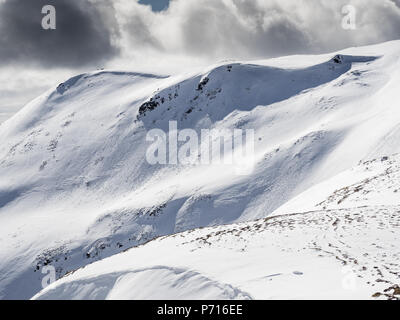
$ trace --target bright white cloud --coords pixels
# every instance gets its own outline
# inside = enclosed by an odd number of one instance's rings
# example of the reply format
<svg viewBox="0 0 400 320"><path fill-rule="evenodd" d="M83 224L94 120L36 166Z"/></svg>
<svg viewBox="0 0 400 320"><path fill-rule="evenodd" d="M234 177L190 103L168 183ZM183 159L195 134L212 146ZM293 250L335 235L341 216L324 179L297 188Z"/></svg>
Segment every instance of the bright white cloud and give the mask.
<svg viewBox="0 0 400 320"><path fill-rule="evenodd" d="M371 44L400 38L400 10L392 0L313 0L173 0L168 10L160 13L154 13L147 7L141 6L134 2L125 0L117 0L115 6L122 33L121 43L125 50L125 54L139 57L143 51L148 58L150 51L155 55L178 55L203 58L211 61L224 58L254 58L275 56L299 53L315 53L332 51L347 47ZM342 28L342 7L350 4L356 8L356 30L346 30Z"/></svg>

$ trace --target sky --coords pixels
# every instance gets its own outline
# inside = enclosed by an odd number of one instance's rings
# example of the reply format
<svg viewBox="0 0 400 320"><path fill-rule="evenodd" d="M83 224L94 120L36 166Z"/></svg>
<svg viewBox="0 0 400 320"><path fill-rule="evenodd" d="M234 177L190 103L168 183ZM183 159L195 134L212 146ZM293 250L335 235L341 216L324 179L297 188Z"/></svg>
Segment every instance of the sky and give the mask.
<svg viewBox="0 0 400 320"><path fill-rule="evenodd" d="M12 115L29 101L50 88L74 75L102 68L124 70L132 70L166 74L179 72L190 66L203 66L227 59L249 60L296 54L324 53L350 47L372 44L400 38L400 0L191 0L0 0L0 123ZM41 23L43 16L42 7L49 4L56 8L56 30L44 30ZM341 10L348 4L355 9L355 30L348 30L341 25L347 14Z"/></svg>
<svg viewBox="0 0 400 320"><path fill-rule="evenodd" d="M139 2L140 4L149 5L152 7L152 11L157 12L159 12L167 9L169 5L169 0L139 0Z"/></svg>

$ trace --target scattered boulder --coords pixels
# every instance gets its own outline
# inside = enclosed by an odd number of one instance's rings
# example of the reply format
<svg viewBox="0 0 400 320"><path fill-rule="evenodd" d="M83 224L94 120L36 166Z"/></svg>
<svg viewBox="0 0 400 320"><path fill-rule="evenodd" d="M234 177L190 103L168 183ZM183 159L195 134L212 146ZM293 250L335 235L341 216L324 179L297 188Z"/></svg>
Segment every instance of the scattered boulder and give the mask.
<svg viewBox="0 0 400 320"><path fill-rule="evenodd" d="M207 77L206 77L202 79L200 83L199 82L197 89L195 90L199 91L202 91L205 86L206 86L210 79Z"/></svg>
<svg viewBox="0 0 400 320"><path fill-rule="evenodd" d="M341 55L337 55L333 58L333 62L339 64L341 64L345 61L343 61L343 56Z"/></svg>

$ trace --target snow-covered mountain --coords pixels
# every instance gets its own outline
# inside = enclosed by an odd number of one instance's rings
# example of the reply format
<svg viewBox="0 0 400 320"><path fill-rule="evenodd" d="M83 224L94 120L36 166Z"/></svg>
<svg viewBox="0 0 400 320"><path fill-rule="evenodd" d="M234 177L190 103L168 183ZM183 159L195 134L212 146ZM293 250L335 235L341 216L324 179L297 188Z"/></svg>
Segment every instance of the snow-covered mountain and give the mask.
<svg viewBox="0 0 400 320"><path fill-rule="evenodd" d="M41 291L42 267L48 264L56 267L58 277L97 261L102 260L63 278L40 293L37 298L249 298L363 297L394 297L399 280L398 250L399 206L396 178L398 174L400 146L400 111L398 106L400 71L400 40L318 56L293 56L263 61L224 63L174 76L102 71L74 77L36 99L0 127L0 298L29 298ZM255 129L254 171L247 175L238 175L229 167L217 165L150 165L144 157L149 146L145 136L152 129L168 130L170 120L177 120L179 129L191 128L200 133L202 129ZM358 280L355 291L341 284L343 265L350 265ZM121 252L159 237L173 235L125 252Z"/></svg>

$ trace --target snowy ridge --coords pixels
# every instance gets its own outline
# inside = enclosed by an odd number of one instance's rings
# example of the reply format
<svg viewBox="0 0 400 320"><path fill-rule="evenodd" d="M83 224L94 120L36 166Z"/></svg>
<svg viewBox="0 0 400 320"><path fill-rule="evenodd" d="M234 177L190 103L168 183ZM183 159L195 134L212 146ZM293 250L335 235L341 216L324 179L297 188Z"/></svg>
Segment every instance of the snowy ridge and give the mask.
<svg viewBox="0 0 400 320"><path fill-rule="evenodd" d="M324 207L339 212L371 202L348 195L338 208L334 206L339 200L328 198L334 191L363 181L349 174L350 183L335 182L320 194L318 202L308 202L307 192L350 170L359 162L382 157L400 152L400 112L393 102L398 100L400 41L394 41L375 46L348 49L340 53L318 56L297 56L252 63L233 63L214 66L202 72L196 70L170 77L134 73L105 71L81 75L67 81L34 100L0 128L0 298L29 298L41 290L41 268L49 264L56 267L58 279L70 272L161 236L198 228L251 221L271 215L310 211L324 212ZM152 166L144 159L147 148L146 133L153 128L168 130L169 120L177 120L179 129L190 128L199 131L204 128L233 129L255 129L256 155L254 172L246 176L236 176L233 171L217 166ZM190 279L194 286L207 282L210 290L202 291L205 297L217 296L223 298L257 296L250 290L231 291L238 287L228 279L214 277L193 267L188 269L173 265L171 269L160 269L158 281L164 276ZM390 205L380 219L386 219L398 204L391 186L389 203L383 200L375 205ZM116 278L100 277L109 289ZM161 262L137 267L142 270L166 264ZM108 289L98 295L80 296L88 298L108 296ZM138 276L125 274L133 284ZM384 181L381 191L386 193L388 186ZM181 292L189 294L190 286ZM152 297L153 291L149 291L147 297Z"/></svg>

